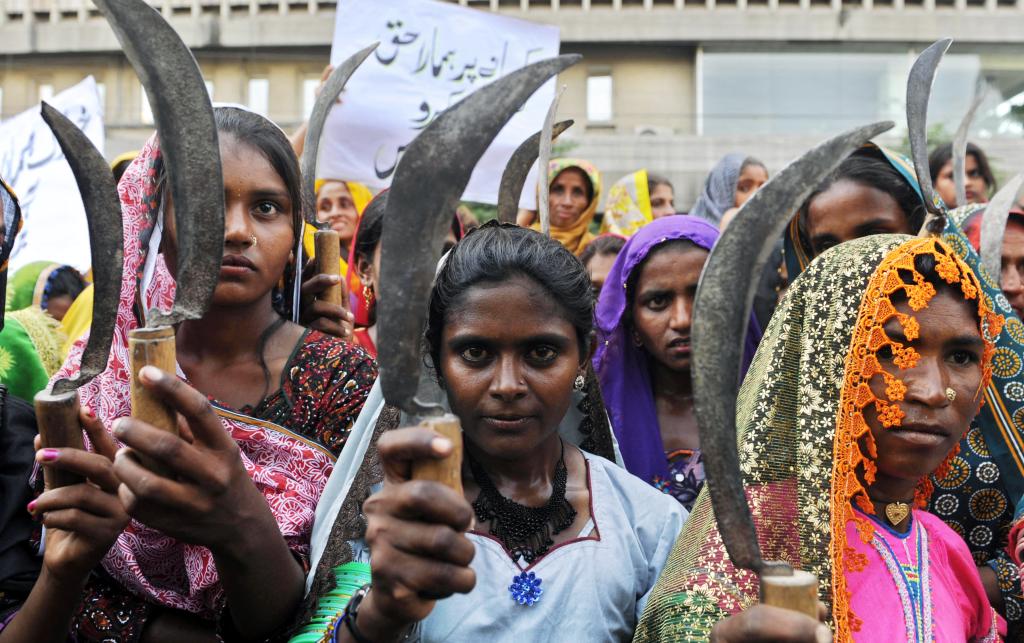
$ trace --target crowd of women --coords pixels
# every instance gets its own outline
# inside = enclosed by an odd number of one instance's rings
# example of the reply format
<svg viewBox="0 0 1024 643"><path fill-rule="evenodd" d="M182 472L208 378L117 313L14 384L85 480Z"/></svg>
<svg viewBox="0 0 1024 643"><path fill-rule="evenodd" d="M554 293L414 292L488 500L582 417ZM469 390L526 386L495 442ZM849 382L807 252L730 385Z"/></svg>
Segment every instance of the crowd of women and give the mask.
<svg viewBox="0 0 1024 643"><path fill-rule="evenodd" d="M422 353L462 429L460 444L424 426L402 426L399 410L386 402L377 375L383 246L389 195L337 177L316 177L316 214L340 238L340 279L296 258L315 253L312 229L304 223L298 141L262 116L237 107L215 108L226 215L222 264L208 311L176 327L177 372L144 367L140 384L177 412L177 435L133 417L128 334L174 300L179 243L167 166L158 135L116 168L123 220L123 281L108 367L79 389L86 449L42 447L30 401L54 379L78 374L95 296L86 276L58 263L31 264L12 274L0 343L2 498L0 517L0 641L480 641L850 640L985 641L1024 636L1017 505L991 443L1001 416L1024 419L1024 210L1008 218L998 281L979 268L980 227L995 178L983 151L968 147L966 203L956 203L951 146L933 150L929 178L951 212L931 235L916 236L926 219L928 196L904 156L871 142L846 157L805 199L769 258L746 329L737 422L742 481L765 555L818 575L820 619L758 603L757 575L732 564L710 502L695 408L692 324L698 282L722 230L745 220L736 213L770 178L765 164L745 154L730 154L714 166L689 214L679 212L669 180L644 169L620 179L603 195L600 171L584 159L556 158L547 166L549 236L534 212L521 210L517 224L478 223L465 209L453 213L426 311ZM443 458L462 450L461 491L412 475L422 463ZM44 485L44 471L79 475L73 485ZM4 185L5 221L16 220L17 197ZM347 295L341 306L318 296L341 282Z"/></svg>

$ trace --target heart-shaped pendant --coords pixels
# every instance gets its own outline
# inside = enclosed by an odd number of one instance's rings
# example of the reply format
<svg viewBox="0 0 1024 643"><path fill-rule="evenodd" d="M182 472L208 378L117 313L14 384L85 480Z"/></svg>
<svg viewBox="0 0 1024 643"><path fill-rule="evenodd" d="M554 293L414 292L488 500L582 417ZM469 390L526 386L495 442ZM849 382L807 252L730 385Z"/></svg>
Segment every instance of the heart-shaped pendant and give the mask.
<svg viewBox="0 0 1024 643"><path fill-rule="evenodd" d="M900 524L907 516L910 512L910 505L902 502L895 502L887 505L885 509L886 516L891 525L896 526Z"/></svg>

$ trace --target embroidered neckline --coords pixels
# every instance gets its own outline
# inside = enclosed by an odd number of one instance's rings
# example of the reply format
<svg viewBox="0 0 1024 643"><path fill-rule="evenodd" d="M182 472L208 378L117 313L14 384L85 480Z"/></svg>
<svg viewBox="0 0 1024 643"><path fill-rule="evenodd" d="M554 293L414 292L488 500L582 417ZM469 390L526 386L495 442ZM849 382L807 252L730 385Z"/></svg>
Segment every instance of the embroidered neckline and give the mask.
<svg viewBox="0 0 1024 643"><path fill-rule="evenodd" d="M919 524L914 532L917 557L916 565L913 561L906 563L900 562L888 541L881 534L875 533L871 543L882 559L896 587L903 610L906 636L906 641L915 643L934 640L933 629L932 599L930 581L930 560L928 552L928 539L926 530Z"/></svg>

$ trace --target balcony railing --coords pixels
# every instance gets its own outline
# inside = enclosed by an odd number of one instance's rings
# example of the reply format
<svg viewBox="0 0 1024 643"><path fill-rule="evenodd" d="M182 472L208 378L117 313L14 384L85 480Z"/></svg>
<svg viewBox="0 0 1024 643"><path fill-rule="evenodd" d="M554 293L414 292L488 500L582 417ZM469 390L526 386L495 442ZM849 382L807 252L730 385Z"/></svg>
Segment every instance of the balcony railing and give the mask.
<svg viewBox="0 0 1024 643"><path fill-rule="evenodd" d="M876 8L895 9L913 8L933 11L946 9L975 11L1024 10L1024 0L444 0L463 6L511 14L536 12L547 14L554 12L629 12L701 9L705 10L723 6L735 9L793 7L805 9L820 7L837 9L852 8L871 10ZM215 15L224 17L274 14L334 12L337 0L148 0L168 17ZM0 22L55 22L98 18L100 14L91 0L3 0L0 10Z"/></svg>

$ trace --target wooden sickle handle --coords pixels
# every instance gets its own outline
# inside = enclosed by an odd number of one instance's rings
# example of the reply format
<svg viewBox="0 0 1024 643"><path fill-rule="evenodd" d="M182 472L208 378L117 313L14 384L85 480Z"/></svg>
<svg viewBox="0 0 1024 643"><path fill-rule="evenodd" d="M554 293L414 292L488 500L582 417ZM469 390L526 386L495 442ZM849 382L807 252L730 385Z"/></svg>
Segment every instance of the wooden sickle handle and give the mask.
<svg viewBox="0 0 1024 643"><path fill-rule="evenodd" d="M158 398L142 385L138 378L140 369L148 365L154 366L172 375L176 374L176 353L174 329L168 325L155 328L138 328L129 332L129 344L131 379L130 391L132 408L132 417L143 421L159 429L178 434L176 411ZM159 473L162 469L142 454L136 453L143 465Z"/></svg>
<svg viewBox="0 0 1024 643"><path fill-rule="evenodd" d="M798 569L793 571L793 575L761 575L760 581L761 603L768 605L798 611L816 620L818 619L818 586L817 577L812 573Z"/></svg>
<svg viewBox="0 0 1024 643"><path fill-rule="evenodd" d="M66 448L85 449L79 415L80 402L77 390L62 394L55 395L44 389L35 395L34 404L42 448ZM77 484L84 481L84 477L66 471L43 467L45 489L50 489Z"/></svg>
<svg viewBox="0 0 1024 643"><path fill-rule="evenodd" d="M462 496L463 491L461 470L463 457L463 442L459 420L454 415L446 414L438 418L431 418L420 424L449 439L453 445L453 450L448 456L440 460L419 460L413 463L413 479L434 481L444 484Z"/></svg>
<svg viewBox="0 0 1024 643"><path fill-rule="evenodd" d="M314 234L314 239L317 268L318 273L340 276L340 236L333 230L317 230ZM340 282L332 285L320 295L320 299L335 305L344 305L342 286Z"/></svg>

